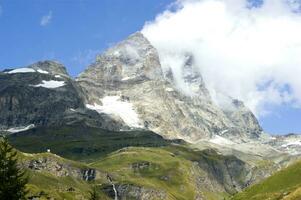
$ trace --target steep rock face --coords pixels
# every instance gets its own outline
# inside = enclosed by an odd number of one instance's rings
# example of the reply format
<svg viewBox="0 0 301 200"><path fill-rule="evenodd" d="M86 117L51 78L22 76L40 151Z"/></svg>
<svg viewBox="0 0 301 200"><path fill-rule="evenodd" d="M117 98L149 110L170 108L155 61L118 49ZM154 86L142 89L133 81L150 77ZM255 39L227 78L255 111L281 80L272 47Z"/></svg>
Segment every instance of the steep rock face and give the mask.
<svg viewBox="0 0 301 200"><path fill-rule="evenodd" d="M169 138L182 138L191 142L204 138L209 138L226 130L232 135L244 132L246 137L252 137L253 132L260 134L260 126L249 127L247 123L248 119L244 119L242 115L251 115L247 111L243 112L244 106L231 113L226 113L213 103L200 74L193 64L193 57L188 54L184 69L183 78L185 87L189 89L190 93L186 93L183 88L178 87L172 71L168 70L162 71L159 57L156 50L141 33L135 33L124 41L97 57L96 62L80 75L76 80L83 89L86 99L89 108L94 109L101 113L106 113L118 119L135 128L146 128L156 132ZM124 112L110 108L119 104L127 104L131 110L127 116L122 116ZM132 117L132 121L126 121Z"/></svg>
<svg viewBox="0 0 301 200"><path fill-rule="evenodd" d="M44 61L22 68L0 72L0 130L7 130L10 132L17 132L23 128L26 129L26 127L54 125L74 123L82 121L90 125L99 126L107 126L101 123L110 117L101 115L86 108L83 102L83 97L81 89L76 84L68 75L64 66L56 62L50 61ZM118 123L111 120L111 124L107 123L108 128L115 128L119 129L123 126Z"/></svg>
<svg viewBox="0 0 301 200"><path fill-rule="evenodd" d="M121 200L133 199L134 200L163 200L167 198L167 195L165 191L162 191L150 188L138 186L131 184L117 184L116 187L117 198ZM104 193L108 195L110 198L115 199L115 192L112 186L110 185L104 185L101 189Z"/></svg>
<svg viewBox="0 0 301 200"><path fill-rule="evenodd" d="M229 129L229 130L223 132L221 135L225 135L227 138L234 139L241 138L243 142L243 140L252 139L257 140L263 136L263 130L259 124L259 123L255 116L251 111L251 110L246 107L243 102L236 99L234 99L230 98L231 105L231 109L222 109L224 113L235 127L238 127L238 130Z"/></svg>

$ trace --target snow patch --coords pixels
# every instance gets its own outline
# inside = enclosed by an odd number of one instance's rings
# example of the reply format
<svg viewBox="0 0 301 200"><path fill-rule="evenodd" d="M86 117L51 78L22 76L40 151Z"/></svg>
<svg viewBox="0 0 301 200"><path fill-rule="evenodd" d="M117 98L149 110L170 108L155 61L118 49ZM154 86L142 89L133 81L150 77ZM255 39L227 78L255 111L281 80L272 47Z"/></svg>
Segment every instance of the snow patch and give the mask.
<svg viewBox="0 0 301 200"><path fill-rule="evenodd" d="M19 69L15 69L4 73L10 74L21 73L31 73L36 72L34 69L30 68L17 68Z"/></svg>
<svg viewBox="0 0 301 200"><path fill-rule="evenodd" d="M221 130L220 135L222 135L228 132L230 130L227 129L222 131Z"/></svg>
<svg viewBox="0 0 301 200"><path fill-rule="evenodd" d="M168 92L173 92L175 90L172 88L166 88L165 90Z"/></svg>
<svg viewBox="0 0 301 200"><path fill-rule="evenodd" d="M135 78L135 76L130 76L132 77L125 77L120 80L125 81L130 80Z"/></svg>
<svg viewBox="0 0 301 200"><path fill-rule="evenodd" d="M223 137L216 135L211 139L210 138L209 142L220 145L231 145L235 144L235 143Z"/></svg>
<svg viewBox="0 0 301 200"><path fill-rule="evenodd" d="M41 70L43 69L38 69L37 72L44 74L49 74L49 72L47 71Z"/></svg>
<svg viewBox="0 0 301 200"><path fill-rule="evenodd" d="M117 57L119 57L121 55L119 51L114 51L113 55Z"/></svg>
<svg viewBox="0 0 301 200"><path fill-rule="evenodd" d="M289 142L285 144L281 145L281 147L285 147L294 146L301 146L301 141L291 141L293 142Z"/></svg>
<svg viewBox="0 0 301 200"><path fill-rule="evenodd" d="M62 78L62 76L60 75L55 75L55 78Z"/></svg>
<svg viewBox="0 0 301 200"><path fill-rule="evenodd" d="M25 131L33 128L36 126L33 124L31 124L27 126L17 127L7 129L6 131L11 133L15 133Z"/></svg>
<svg viewBox="0 0 301 200"><path fill-rule="evenodd" d="M63 81L57 81L53 80L47 81L43 80L41 84L35 85L32 86L34 87L38 87L51 88L49 89L61 87L65 85L65 82Z"/></svg>
<svg viewBox="0 0 301 200"><path fill-rule="evenodd" d="M89 109L95 110L100 113L106 113L106 114L119 116L128 126L133 127L141 127L141 125L139 125L139 120L138 115L135 111L132 103L120 100L120 96L107 96L102 99L102 104L104 105L99 105L95 103L93 104L95 105L87 104L86 103L86 107Z"/></svg>

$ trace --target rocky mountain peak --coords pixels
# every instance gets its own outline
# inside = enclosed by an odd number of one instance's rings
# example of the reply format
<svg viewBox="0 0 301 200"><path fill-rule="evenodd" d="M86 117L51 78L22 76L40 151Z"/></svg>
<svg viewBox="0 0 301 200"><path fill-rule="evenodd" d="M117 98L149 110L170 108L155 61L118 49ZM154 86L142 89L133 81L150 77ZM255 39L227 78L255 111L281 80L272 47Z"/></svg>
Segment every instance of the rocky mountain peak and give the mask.
<svg viewBox="0 0 301 200"><path fill-rule="evenodd" d="M59 75L68 76L69 76L65 67L65 66L58 62L56 61L47 60L43 61L40 61L35 63L28 66L28 68L31 68L41 72Z"/></svg>
<svg viewBox="0 0 301 200"><path fill-rule="evenodd" d="M143 35L139 32L137 32L115 46L109 49L104 53L96 57L96 63L89 68L97 71L96 79L100 81L101 80L105 82L116 82L120 81L124 82L141 81L149 79L154 79L163 78L162 73L158 55L156 50Z"/></svg>

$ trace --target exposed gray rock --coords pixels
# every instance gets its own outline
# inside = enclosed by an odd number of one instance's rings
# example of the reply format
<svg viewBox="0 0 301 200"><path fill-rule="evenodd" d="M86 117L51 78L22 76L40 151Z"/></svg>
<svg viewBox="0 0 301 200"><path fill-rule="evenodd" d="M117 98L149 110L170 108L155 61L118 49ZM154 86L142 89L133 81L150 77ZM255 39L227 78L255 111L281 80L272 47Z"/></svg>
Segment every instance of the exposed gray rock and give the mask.
<svg viewBox="0 0 301 200"><path fill-rule="evenodd" d="M40 61L31 65L28 66L28 68L32 68L36 70L41 70L45 71L44 73L48 72L49 73L53 75L57 75L63 76L69 78L70 78L66 69L65 66L60 63L56 61L53 61L48 60L44 61ZM58 77L60 76L56 76Z"/></svg>
<svg viewBox="0 0 301 200"><path fill-rule="evenodd" d="M116 187L117 192L118 196L118 200L165 200L167 197L166 191L160 190L138 186L131 184L117 184ZM113 199L114 199L115 195L115 194L111 185L105 185L102 187L102 191L107 194L107 195Z"/></svg>
<svg viewBox="0 0 301 200"><path fill-rule="evenodd" d="M225 112L213 102L207 89L200 73L194 65L193 57L188 54L183 73L183 78L186 89L178 87L172 71L167 69L163 72L161 68L160 60L156 50L141 33L135 33L125 40L116 45L97 57L96 62L80 75L76 80L85 92L86 104L94 104L103 105L102 99L108 96L116 96L125 97L127 102L131 103L139 118L140 126L151 130L169 138L182 138L187 141L194 142L200 139L209 138L226 130L232 130L227 133L234 136L239 135L249 138L252 138L261 133L261 128L249 110L242 105L232 112Z"/></svg>
<svg viewBox="0 0 301 200"><path fill-rule="evenodd" d="M82 91L72 79L68 75L64 66L56 62L48 61L39 62L29 66L27 68L37 70L32 73L10 73L6 70L5 74L0 72L0 130L6 130L10 128L25 127L32 124L35 126L45 126L65 124L70 124L79 122L83 122L88 125L106 128L106 129L119 130L124 127L123 125L118 122L113 120L105 114L100 114L95 111L87 109L84 104Z"/></svg>
<svg viewBox="0 0 301 200"><path fill-rule="evenodd" d="M87 181L91 181L96 179L100 172L94 169L90 168L80 167L76 167L70 163L68 163L63 161L62 162L60 157L55 158L52 156L43 156L35 159L24 161L26 162L21 163L22 166L31 170L41 172L46 172L58 177L65 177L69 176L73 177Z"/></svg>

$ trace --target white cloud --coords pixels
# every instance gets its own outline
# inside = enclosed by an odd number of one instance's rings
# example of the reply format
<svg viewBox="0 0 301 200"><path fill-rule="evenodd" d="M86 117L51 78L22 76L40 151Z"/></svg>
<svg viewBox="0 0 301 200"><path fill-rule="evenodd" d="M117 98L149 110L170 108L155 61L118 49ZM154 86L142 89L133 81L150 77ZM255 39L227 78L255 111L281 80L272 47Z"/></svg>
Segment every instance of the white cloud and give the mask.
<svg viewBox="0 0 301 200"><path fill-rule="evenodd" d="M48 11L50 12L46 15L42 16L40 23L41 26L45 26L49 24L50 22L51 24L52 16L52 11Z"/></svg>
<svg viewBox="0 0 301 200"><path fill-rule="evenodd" d="M254 112L258 117L268 112L268 107L285 103L290 103L294 106L301 106L301 23L300 0L265 0L261 6L250 8L246 0L179 0L174 5L171 10L167 10L161 14L152 22L146 23L142 32L158 50L163 69L170 68L178 75L187 54L194 55L194 64L199 67L206 84L215 100L221 102L221 94L243 100Z"/></svg>

